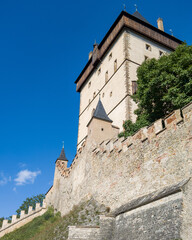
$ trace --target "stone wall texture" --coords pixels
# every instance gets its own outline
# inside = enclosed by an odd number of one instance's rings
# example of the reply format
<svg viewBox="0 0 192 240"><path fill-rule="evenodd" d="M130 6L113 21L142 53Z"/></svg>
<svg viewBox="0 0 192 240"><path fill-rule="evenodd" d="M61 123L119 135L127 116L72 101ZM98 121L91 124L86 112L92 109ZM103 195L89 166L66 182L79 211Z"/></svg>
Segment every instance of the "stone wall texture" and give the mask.
<svg viewBox="0 0 192 240"><path fill-rule="evenodd" d="M107 239L133 240L138 239L176 239L180 237L184 240L192 240L192 211L191 207L192 193L192 185L191 181L192 167L192 104L188 104L184 109L175 111L165 118L157 121L149 127L141 129L133 136L123 139L116 138L107 140L97 146L93 146L88 134L86 142L83 147L79 149L70 169L56 169L54 184L51 190L47 194L46 199L47 205L52 205L64 215L70 211L74 205L76 205L82 201L92 198L110 208L110 213L114 220L114 236L108 237Z"/></svg>

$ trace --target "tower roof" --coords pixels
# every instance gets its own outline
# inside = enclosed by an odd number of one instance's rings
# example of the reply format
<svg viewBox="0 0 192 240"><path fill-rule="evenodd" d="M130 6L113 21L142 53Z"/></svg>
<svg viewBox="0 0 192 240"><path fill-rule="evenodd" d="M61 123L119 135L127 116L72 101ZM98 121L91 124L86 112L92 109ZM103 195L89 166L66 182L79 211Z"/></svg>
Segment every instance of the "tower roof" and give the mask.
<svg viewBox="0 0 192 240"><path fill-rule="evenodd" d="M133 16L143 21L144 22L148 23L149 24L150 24L138 11L134 11L136 12L132 14Z"/></svg>
<svg viewBox="0 0 192 240"><path fill-rule="evenodd" d="M87 126L88 126L91 121L93 118L100 119L105 121L113 123L111 122L113 122L108 116L106 112L100 99L99 100L97 106L94 112L92 117Z"/></svg>
<svg viewBox="0 0 192 240"><path fill-rule="evenodd" d="M64 146L61 151L60 155L57 159L57 160L61 160L68 161L65 155Z"/></svg>
<svg viewBox="0 0 192 240"><path fill-rule="evenodd" d="M83 69L78 77L75 82L76 84L76 89L79 93L80 92L83 86L87 81L86 81L91 74L95 70L97 65L112 45L117 37L119 36L119 34L122 30L122 29L126 28L152 40L171 50L175 50L178 45L182 43L183 42L161 30L148 23L148 21L137 11L132 15L124 11L123 10L111 27L97 48L97 50L96 55L91 57Z"/></svg>

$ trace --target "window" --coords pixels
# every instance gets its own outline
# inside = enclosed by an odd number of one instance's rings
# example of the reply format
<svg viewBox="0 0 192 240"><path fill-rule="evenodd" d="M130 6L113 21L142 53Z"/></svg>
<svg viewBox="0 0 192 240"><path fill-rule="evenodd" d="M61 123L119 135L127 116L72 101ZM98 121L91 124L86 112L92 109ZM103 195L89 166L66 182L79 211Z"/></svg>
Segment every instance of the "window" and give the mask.
<svg viewBox="0 0 192 240"><path fill-rule="evenodd" d="M101 131L104 131L103 127L102 129L101 127Z"/></svg>
<svg viewBox="0 0 192 240"><path fill-rule="evenodd" d="M93 93L93 99L96 95L96 92Z"/></svg>
<svg viewBox="0 0 192 240"><path fill-rule="evenodd" d="M101 68L99 68L98 70L98 74L99 76L101 72Z"/></svg>
<svg viewBox="0 0 192 240"><path fill-rule="evenodd" d="M137 85L137 81L132 81L132 95L136 94L138 86Z"/></svg>
<svg viewBox="0 0 192 240"><path fill-rule="evenodd" d="M112 90L110 93L110 97L112 97Z"/></svg>
<svg viewBox="0 0 192 240"><path fill-rule="evenodd" d="M118 71L117 70L117 58L114 62L114 72Z"/></svg>
<svg viewBox="0 0 192 240"><path fill-rule="evenodd" d="M103 99L105 95L105 94L104 92L102 95Z"/></svg>
<svg viewBox="0 0 192 240"><path fill-rule="evenodd" d="M112 56L112 51L109 55L109 60L111 60Z"/></svg>
<svg viewBox="0 0 192 240"><path fill-rule="evenodd" d="M151 51L151 46L148 44L146 44L146 50Z"/></svg>
<svg viewBox="0 0 192 240"><path fill-rule="evenodd" d="M94 115L95 109L94 107L92 111L92 117Z"/></svg>
<svg viewBox="0 0 192 240"><path fill-rule="evenodd" d="M91 86L91 80L88 84L88 88L92 87Z"/></svg>
<svg viewBox="0 0 192 240"><path fill-rule="evenodd" d="M149 59L149 57L148 56L144 56L145 60L145 61Z"/></svg>
<svg viewBox="0 0 192 240"><path fill-rule="evenodd" d="M159 56L162 56L164 53L165 52L159 51Z"/></svg>
<svg viewBox="0 0 192 240"><path fill-rule="evenodd" d="M106 71L105 76L105 82L108 82L108 71Z"/></svg>

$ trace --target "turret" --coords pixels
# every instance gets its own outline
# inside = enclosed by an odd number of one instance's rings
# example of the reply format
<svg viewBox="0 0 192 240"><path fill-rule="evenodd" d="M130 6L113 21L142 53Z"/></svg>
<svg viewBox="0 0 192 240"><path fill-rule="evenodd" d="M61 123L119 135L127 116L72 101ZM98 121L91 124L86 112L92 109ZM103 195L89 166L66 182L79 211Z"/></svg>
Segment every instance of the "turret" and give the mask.
<svg viewBox="0 0 192 240"><path fill-rule="evenodd" d="M68 161L65 155L64 147L64 143L63 141L63 146L59 157L58 157L56 161L56 165L62 165L66 170Z"/></svg>
<svg viewBox="0 0 192 240"><path fill-rule="evenodd" d="M119 132L119 128L112 125L112 121L113 122L108 116L100 99L100 97L96 108L93 112L93 113L92 117L87 125L88 129L88 141L90 141L96 144L98 144L105 140L110 139L117 135Z"/></svg>
<svg viewBox="0 0 192 240"><path fill-rule="evenodd" d="M62 175L67 168L68 161L65 155L64 146L64 142L63 145L60 155L56 160L55 165L55 169L54 182L53 186L57 188L59 188L61 175Z"/></svg>

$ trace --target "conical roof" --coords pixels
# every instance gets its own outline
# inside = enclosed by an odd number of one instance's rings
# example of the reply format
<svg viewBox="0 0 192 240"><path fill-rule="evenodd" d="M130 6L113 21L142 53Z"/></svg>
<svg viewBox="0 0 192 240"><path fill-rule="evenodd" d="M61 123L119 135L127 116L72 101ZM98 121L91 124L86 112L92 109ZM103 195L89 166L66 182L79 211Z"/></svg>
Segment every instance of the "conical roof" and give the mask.
<svg viewBox="0 0 192 240"><path fill-rule="evenodd" d="M59 160L63 160L68 161L65 155L64 146L61 151L60 156L56 159Z"/></svg>
<svg viewBox="0 0 192 240"><path fill-rule="evenodd" d="M131 15L133 15L133 16L143 21L144 22L148 23L149 25L150 23L137 11Z"/></svg>
<svg viewBox="0 0 192 240"><path fill-rule="evenodd" d="M99 99L96 109L94 112L93 117L94 118L100 119L105 121L112 122L112 121L108 116L106 113L106 112L100 99Z"/></svg>

